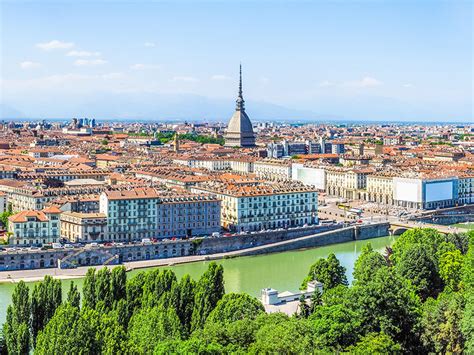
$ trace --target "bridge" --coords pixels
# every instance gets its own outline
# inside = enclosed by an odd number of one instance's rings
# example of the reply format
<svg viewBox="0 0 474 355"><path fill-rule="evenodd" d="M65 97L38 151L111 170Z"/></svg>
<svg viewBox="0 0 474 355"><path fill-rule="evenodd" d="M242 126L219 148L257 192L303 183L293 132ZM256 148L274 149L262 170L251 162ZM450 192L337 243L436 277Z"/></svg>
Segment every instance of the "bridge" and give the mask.
<svg viewBox="0 0 474 355"><path fill-rule="evenodd" d="M406 231L410 229L421 228L429 228L434 229L444 234L459 233L463 233L467 231L465 229L449 226L436 224L415 222L413 221L402 221L396 220L398 221L390 221L390 226L389 230L392 235L401 235Z"/></svg>

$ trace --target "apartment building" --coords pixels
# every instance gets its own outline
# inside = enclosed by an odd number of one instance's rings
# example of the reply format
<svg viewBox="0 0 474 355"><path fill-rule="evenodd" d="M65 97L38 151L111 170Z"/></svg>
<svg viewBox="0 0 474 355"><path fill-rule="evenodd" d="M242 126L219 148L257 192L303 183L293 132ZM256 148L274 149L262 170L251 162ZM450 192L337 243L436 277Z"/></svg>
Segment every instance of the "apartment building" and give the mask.
<svg viewBox="0 0 474 355"><path fill-rule="evenodd" d="M214 181L197 185L191 188L191 192L202 193L211 193L222 201L221 210L221 223L224 228L233 231L255 231L266 229L284 228L314 224L318 224L317 209L317 190L296 182L278 183L253 182L227 183Z"/></svg>
<svg viewBox="0 0 474 355"><path fill-rule="evenodd" d="M10 235L9 240L9 244L12 246L39 246L50 243L58 242L60 237L60 218L61 210L55 207L50 207L43 210L28 210L20 212L9 217L8 231Z"/></svg>
<svg viewBox="0 0 474 355"><path fill-rule="evenodd" d="M261 160L254 163L254 172L258 177L269 180L290 180L292 175L291 172L291 162L283 160Z"/></svg>
<svg viewBox="0 0 474 355"><path fill-rule="evenodd" d="M367 169L350 169L334 167L329 167L325 169L326 171L326 192L331 195L342 197L348 199L365 199L365 191L367 184L367 176L374 171Z"/></svg>
<svg viewBox="0 0 474 355"><path fill-rule="evenodd" d="M108 241L125 241L138 240L145 238L189 237L199 235L209 235L220 230L220 201L214 197L187 193L180 193L167 189L158 189L147 187L121 191L105 191L100 196L100 213L107 215Z"/></svg>
<svg viewBox="0 0 474 355"><path fill-rule="evenodd" d="M460 205L467 204L474 204L474 174L460 174L458 182L459 187L458 188L458 202Z"/></svg>
<svg viewBox="0 0 474 355"><path fill-rule="evenodd" d="M373 202L389 205L393 205L393 177L389 174L384 175L382 174L377 174L373 175L367 175L367 200Z"/></svg>
<svg viewBox="0 0 474 355"><path fill-rule="evenodd" d="M68 212L63 212L60 217L61 224L60 231L61 237L75 243L80 243L101 242L107 240L107 215L100 213L90 213Z"/></svg>

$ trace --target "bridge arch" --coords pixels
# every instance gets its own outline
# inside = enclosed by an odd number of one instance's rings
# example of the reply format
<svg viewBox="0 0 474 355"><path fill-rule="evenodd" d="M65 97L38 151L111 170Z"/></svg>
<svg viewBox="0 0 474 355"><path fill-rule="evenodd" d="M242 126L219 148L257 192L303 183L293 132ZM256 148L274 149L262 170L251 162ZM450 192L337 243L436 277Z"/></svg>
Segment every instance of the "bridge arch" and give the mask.
<svg viewBox="0 0 474 355"><path fill-rule="evenodd" d="M391 235L400 235L407 231L409 229L405 227L394 227L391 231Z"/></svg>

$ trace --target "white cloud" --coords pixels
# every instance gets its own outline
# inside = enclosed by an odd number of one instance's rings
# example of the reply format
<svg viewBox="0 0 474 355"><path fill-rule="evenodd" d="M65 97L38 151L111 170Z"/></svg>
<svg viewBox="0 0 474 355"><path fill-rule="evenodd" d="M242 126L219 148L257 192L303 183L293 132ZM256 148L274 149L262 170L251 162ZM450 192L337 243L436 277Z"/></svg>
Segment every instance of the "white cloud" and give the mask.
<svg viewBox="0 0 474 355"><path fill-rule="evenodd" d="M144 45L146 47L156 47L156 44L152 42L145 42Z"/></svg>
<svg viewBox="0 0 474 355"><path fill-rule="evenodd" d="M408 88L413 88L414 86L414 85L410 83L407 83L403 84L403 87Z"/></svg>
<svg viewBox="0 0 474 355"><path fill-rule="evenodd" d="M29 61L24 61L19 64L22 69L32 69L40 67L41 65L40 63Z"/></svg>
<svg viewBox="0 0 474 355"><path fill-rule="evenodd" d="M138 63L130 66L131 69L134 70L141 70L156 69L160 69L160 65L152 64L146 64Z"/></svg>
<svg viewBox="0 0 474 355"><path fill-rule="evenodd" d="M211 76L211 80L221 81L224 80L232 80L232 78L226 75L218 74Z"/></svg>
<svg viewBox="0 0 474 355"><path fill-rule="evenodd" d="M176 76L172 78L171 81L178 82L197 82L198 80L197 78L189 76Z"/></svg>
<svg viewBox="0 0 474 355"><path fill-rule="evenodd" d="M100 52L96 52L82 51L72 50L67 53L66 56L79 57L87 57L100 56L101 54Z"/></svg>
<svg viewBox="0 0 474 355"><path fill-rule="evenodd" d="M383 84L382 82L372 77L368 76L366 76L360 80L347 82L342 85L352 87L367 88L379 86Z"/></svg>
<svg viewBox="0 0 474 355"><path fill-rule="evenodd" d="M69 49L75 46L73 42L64 42L57 40L51 40L53 41L42 43L40 43L36 44L36 47L40 48L40 49L48 51L48 50L61 49Z"/></svg>
<svg viewBox="0 0 474 355"><path fill-rule="evenodd" d="M107 63L107 61L102 59L93 59L89 60L85 59L77 59L74 63L74 65L79 66L93 66L102 65Z"/></svg>

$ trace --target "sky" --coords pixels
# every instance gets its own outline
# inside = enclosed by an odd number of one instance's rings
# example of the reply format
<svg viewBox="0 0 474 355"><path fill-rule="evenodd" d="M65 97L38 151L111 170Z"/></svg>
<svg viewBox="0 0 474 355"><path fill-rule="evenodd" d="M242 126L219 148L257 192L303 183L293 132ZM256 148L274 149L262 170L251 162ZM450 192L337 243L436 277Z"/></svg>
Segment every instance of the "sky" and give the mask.
<svg viewBox="0 0 474 355"><path fill-rule="evenodd" d="M473 122L473 1L404 0L398 1L157 1L84 1L78 0L48 1L0 0L0 105L3 117L58 117L139 118L164 119L168 117L187 118L226 119L231 116L237 91L239 62L244 66L244 96L247 102L247 111L252 119L319 119L328 118L354 120L428 121Z"/></svg>

